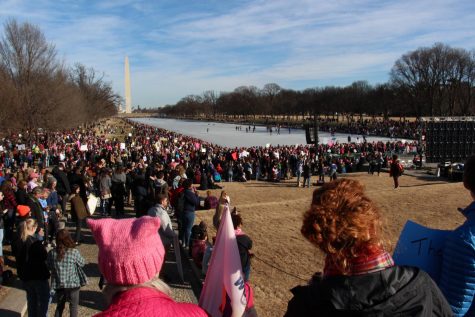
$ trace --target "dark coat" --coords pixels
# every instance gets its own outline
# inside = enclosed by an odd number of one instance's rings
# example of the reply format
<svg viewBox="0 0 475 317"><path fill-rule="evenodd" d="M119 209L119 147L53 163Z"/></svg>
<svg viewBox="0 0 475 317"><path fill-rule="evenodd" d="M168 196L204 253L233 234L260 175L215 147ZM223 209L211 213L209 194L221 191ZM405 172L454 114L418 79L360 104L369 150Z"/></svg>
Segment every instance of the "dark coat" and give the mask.
<svg viewBox="0 0 475 317"><path fill-rule="evenodd" d="M194 193L191 189L185 189L184 194L184 212L195 212L197 206L199 206L199 202L200 203L198 195Z"/></svg>
<svg viewBox="0 0 475 317"><path fill-rule="evenodd" d="M81 220L87 217L88 215L87 209L82 197L78 196L79 195L74 195L71 199L71 214L74 221Z"/></svg>
<svg viewBox="0 0 475 317"><path fill-rule="evenodd" d="M22 241L19 236L12 242L12 250L16 258L17 270L17 274L22 281L39 280L45 280L50 278L50 274L46 264L47 252L41 241L31 236L24 241Z"/></svg>
<svg viewBox="0 0 475 317"><path fill-rule="evenodd" d="M449 305L439 289L427 273L416 268L396 266L377 272L354 276L347 276L315 277L309 286L298 286L291 290L294 296L288 304L288 308L285 317L298 316L418 316L452 316L453 314Z"/></svg>
<svg viewBox="0 0 475 317"><path fill-rule="evenodd" d="M27 205L30 207L31 217L35 219L37 221L38 225L38 230L42 228L43 229L45 229L45 222L44 218L43 209L39 201L35 197L31 196L29 196L27 201Z"/></svg>
<svg viewBox="0 0 475 317"><path fill-rule="evenodd" d="M28 203L28 195L26 190L24 189L18 189L16 193L15 192L16 200L16 201L18 205L27 205Z"/></svg>
<svg viewBox="0 0 475 317"><path fill-rule="evenodd" d="M59 167L55 167L52 172L52 175L56 178L57 182L57 186L56 189L58 193L58 194L62 196L66 194L70 194L71 192L70 184L66 173L58 168Z"/></svg>

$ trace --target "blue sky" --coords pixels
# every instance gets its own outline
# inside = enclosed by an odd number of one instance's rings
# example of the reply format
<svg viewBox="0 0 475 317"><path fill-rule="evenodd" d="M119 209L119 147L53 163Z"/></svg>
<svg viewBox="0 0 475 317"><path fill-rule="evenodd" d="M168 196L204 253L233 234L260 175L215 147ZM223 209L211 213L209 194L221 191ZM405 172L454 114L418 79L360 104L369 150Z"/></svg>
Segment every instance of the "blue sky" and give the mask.
<svg viewBox="0 0 475 317"><path fill-rule="evenodd" d="M333 85L338 86L347 85L357 80L367 80L372 84L386 82L392 65L403 53L439 42L471 50L475 48L475 0L452 1L428 0L361 1L279 0L195 0L145 1L123 0L0 0L0 21L2 25L8 17L38 25L49 41L55 44L61 58L68 64L79 62L105 73L117 93L124 95L124 57L128 54L131 67L132 105L157 106L175 103L188 94L200 94L206 90L229 91L243 85L254 85L260 88L267 83L278 83L281 87L299 90L312 87Z"/></svg>

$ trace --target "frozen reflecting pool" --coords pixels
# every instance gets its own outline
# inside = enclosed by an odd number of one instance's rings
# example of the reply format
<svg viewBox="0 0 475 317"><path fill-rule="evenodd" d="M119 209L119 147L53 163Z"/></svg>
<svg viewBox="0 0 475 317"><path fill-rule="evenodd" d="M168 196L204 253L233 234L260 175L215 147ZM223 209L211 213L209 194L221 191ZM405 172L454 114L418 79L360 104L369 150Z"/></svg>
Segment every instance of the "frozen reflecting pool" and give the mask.
<svg viewBox="0 0 475 317"><path fill-rule="evenodd" d="M236 131L236 124L230 124L214 122L151 118L138 118L131 121L133 121L168 130L177 132L186 135L198 138L205 141L228 147L240 147L263 146L267 144L276 145L287 145L306 144L305 131L300 129L291 129L290 134L288 129L282 128L279 135L275 130L271 135L267 130L265 126L256 126L255 132L252 132L253 125L250 132L246 132L246 125L239 125L242 127L240 131ZM321 143L336 142L348 142L348 134L337 133L333 135L327 132L319 132L319 140ZM381 137L366 136L368 143L373 141L402 140ZM351 135L351 142L363 142L362 135Z"/></svg>

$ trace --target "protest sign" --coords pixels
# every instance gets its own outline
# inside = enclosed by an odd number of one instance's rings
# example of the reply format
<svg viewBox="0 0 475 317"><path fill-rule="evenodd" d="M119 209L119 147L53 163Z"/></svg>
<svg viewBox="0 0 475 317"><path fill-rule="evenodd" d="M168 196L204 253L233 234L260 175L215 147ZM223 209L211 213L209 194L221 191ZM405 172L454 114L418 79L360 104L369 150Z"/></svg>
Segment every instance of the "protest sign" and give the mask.
<svg viewBox="0 0 475 317"><path fill-rule="evenodd" d="M85 144L84 144L80 146L80 151L87 151L88 149L87 145Z"/></svg>
<svg viewBox="0 0 475 317"><path fill-rule="evenodd" d="M433 229L425 227L409 220L406 223L402 231L395 249L393 257L394 260L397 265L406 265L418 267L426 272L437 282L439 277L442 261L442 255L445 242L447 235L450 231Z"/></svg>
<svg viewBox="0 0 475 317"><path fill-rule="evenodd" d="M4 147L2 146L0 146L0 151L4 151Z"/></svg>
<svg viewBox="0 0 475 317"><path fill-rule="evenodd" d="M25 144L19 144L17 147L18 150L25 150L26 148Z"/></svg>
<svg viewBox="0 0 475 317"><path fill-rule="evenodd" d="M95 195L91 194L90 194L87 201L87 209L90 216L92 216L93 215L98 204L99 200Z"/></svg>
<svg viewBox="0 0 475 317"><path fill-rule="evenodd" d="M124 143L120 143L120 150L125 150L126 146L126 144Z"/></svg>

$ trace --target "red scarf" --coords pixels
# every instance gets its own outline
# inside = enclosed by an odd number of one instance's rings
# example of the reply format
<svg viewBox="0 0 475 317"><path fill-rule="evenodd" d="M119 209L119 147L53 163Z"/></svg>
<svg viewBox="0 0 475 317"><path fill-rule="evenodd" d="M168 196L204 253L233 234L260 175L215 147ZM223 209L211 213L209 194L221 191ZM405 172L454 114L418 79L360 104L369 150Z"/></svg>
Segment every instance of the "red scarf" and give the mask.
<svg viewBox="0 0 475 317"><path fill-rule="evenodd" d="M327 255L325 261L324 276L347 275L360 275L380 271L390 267L394 267L394 262L390 254L382 249L378 247L368 247L358 252L360 254L354 258L348 259L349 263L349 272L343 272L338 268L334 264L330 255Z"/></svg>

